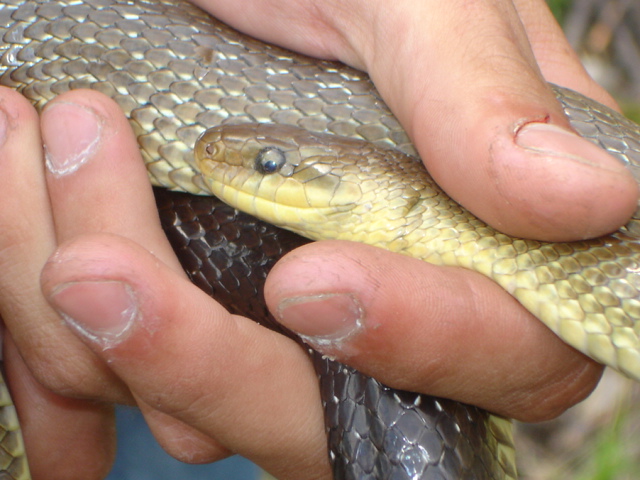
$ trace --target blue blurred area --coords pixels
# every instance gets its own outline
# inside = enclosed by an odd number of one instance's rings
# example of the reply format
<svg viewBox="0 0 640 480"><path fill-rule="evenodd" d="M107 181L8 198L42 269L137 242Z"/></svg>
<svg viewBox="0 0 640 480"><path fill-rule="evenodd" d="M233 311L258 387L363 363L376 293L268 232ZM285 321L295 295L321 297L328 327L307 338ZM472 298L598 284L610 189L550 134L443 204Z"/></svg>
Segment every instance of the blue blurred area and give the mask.
<svg viewBox="0 0 640 480"><path fill-rule="evenodd" d="M151 434L142 416L138 410L133 408L117 408L118 450L115 465L106 480L258 480L260 476L260 469L246 459L236 456L213 464L203 465L188 465L175 460L163 451Z"/></svg>

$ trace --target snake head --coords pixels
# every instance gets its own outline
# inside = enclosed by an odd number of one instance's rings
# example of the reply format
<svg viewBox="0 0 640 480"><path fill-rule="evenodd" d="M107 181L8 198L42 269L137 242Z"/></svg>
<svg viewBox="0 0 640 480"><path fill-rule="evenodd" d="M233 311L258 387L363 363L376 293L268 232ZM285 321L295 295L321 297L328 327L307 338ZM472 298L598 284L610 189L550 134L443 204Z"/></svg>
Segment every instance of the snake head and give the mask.
<svg viewBox="0 0 640 480"><path fill-rule="evenodd" d="M292 126L256 124L223 125L206 131L197 142L195 152L196 162L211 192L230 205L274 224L309 236L314 224L320 230L330 222L335 222L361 203L363 197L362 180L345 166L355 161L349 150L362 147L362 142L347 140L347 146L333 136L316 134Z"/></svg>

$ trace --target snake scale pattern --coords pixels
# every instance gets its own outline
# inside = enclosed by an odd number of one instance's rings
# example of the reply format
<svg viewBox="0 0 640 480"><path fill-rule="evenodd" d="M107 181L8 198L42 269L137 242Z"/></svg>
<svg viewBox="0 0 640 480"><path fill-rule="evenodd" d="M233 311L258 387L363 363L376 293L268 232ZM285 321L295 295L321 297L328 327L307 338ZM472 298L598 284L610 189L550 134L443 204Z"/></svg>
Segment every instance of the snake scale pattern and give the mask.
<svg viewBox="0 0 640 480"><path fill-rule="evenodd" d="M309 131L359 139L412 156L416 154L406 134L380 98L367 76L344 66L300 56L241 35L186 2L166 0L3 0L0 7L0 84L18 89L39 108L59 93L78 88L93 88L115 99L130 119L154 185L195 194L207 193L207 186L195 167L193 149L199 136L209 127L249 123L265 123L295 126ZM336 479L502 479L516 476L508 421L471 407L440 399L392 390L356 372L316 355L325 407L330 454ZM251 218L213 199L157 191L158 203L169 238L194 282L223 302L228 308L269 324L269 319L261 300L261 285L271 263L304 240ZM572 92L560 89L556 92L575 128L617 156L635 172L640 164L640 133L635 125ZM617 287L603 295L615 310L619 340L597 357L636 378L640 377L638 328L634 325L640 297L629 273L618 270ZM3 391L1 415L5 428L0 445L0 478L29 479L15 412ZM604 262L624 249L628 271L633 270L640 247L636 240L640 227L634 219L618 237L621 242L612 248L606 239L600 246ZM593 343L613 343L603 324L594 322ZM563 251L561 270L586 257L579 251ZM254 291L256 303L247 306L248 288Z"/></svg>

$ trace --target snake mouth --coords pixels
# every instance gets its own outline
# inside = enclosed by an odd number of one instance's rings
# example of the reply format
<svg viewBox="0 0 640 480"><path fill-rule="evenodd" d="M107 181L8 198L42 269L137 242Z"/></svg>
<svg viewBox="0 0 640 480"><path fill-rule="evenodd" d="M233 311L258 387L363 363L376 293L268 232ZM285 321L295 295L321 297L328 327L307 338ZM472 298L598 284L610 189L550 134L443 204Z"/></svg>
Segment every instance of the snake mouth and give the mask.
<svg viewBox="0 0 640 480"><path fill-rule="evenodd" d="M265 175L243 166L234 165L210 159L203 159L199 165L202 173L202 177L211 193L229 205L274 225L291 230L304 236L309 237L314 225L319 227L334 222L350 212L357 205L351 201L343 203L332 201L336 195L331 195L321 186L305 184L294 179L276 175ZM310 191L316 195L310 195Z"/></svg>
<svg viewBox="0 0 640 480"><path fill-rule="evenodd" d="M205 176L211 189L218 198L233 207L279 227L284 228L309 238L319 239L319 233L312 233L322 231L324 225L336 221L336 218L348 212L351 208L346 209L333 206L324 207L292 205L266 198L228 184L220 183L213 187L214 181Z"/></svg>

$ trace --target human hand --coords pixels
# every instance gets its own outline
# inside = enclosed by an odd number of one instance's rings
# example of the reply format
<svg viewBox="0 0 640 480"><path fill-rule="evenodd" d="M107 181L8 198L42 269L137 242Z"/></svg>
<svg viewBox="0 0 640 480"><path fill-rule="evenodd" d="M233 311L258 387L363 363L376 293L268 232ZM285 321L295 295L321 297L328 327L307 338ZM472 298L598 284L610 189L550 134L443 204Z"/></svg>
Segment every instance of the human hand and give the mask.
<svg viewBox="0 0 640 480"><path fill-rule="evenodd" d="M190 461L213 461L234 451L242 453L283 478L329 478L316 377L304 353L290 341L225 312L185 280L155 223L154 208L137 148L117 107L94 92L75 92L58 98L43 114L42 127L50 158L62 147L63 159L86 147L86 161L74 172L66 162L54 168L68 173L42 176L37 116L19 95L2 89L4 111L10 115L10 126L1 153L7 166L3 180L3 217L8 235L2 237L3 267L0 282L2 313L36 379L30 376L13 347L8 351L12 386L22 415L35 477L100 478L108 466L113 447L109 402L138 403L159 440L175 457ZM49 309L37 289L31 288L46 256L61 244L42 275L45 295L88 346L87 350L65 331L55 313ZM59 444L78 446L73 457L50 456L51 434ZM86 111L99 115L99 143L81 139L95 134ZM120 300L137 302L140 315L117 315L131 310L121 306L113 310ZM134 322L124 330L119 320ZM50 394L39 382L62 395ZM47 183L48 197L41 192Z"/></svg>
<svg viewBox="0 0 640 480"><path fill-rule="evenodd" d="M155 204L138 147L124 116L113 102L92 91L76 91L51 101L40 118L20 94L0 88L0 104L7 126L0 149L3 166L0 190L3 234L0 238L0 310L8 328L6 356L10 385L21 417L34 478L100 479L108 472L114 451L112 403L138 404L161 445L177 458L191 462L213 461L239 452L282 478L326 478L330 477L317 379L308 357L295 342L265 329L247 319L229 314L187 280L159 226ZM63 455L52 455L51 445L64 445ZM46 173L43 168L42 140L49 160ZM42 276L43 294L40 289L40 273L53 251Z"/></svg>
<svg viewBox="0 0 640 480"><path fill-rule="evenodd" d="M409 133L431 174L451 196L496 228L513 235L550 240L571 240L600 235L616 229L628 219L636 207L638 188L634 179L616 160L573 133L546 81L568 86L615 108L613 100L588 77L543 1L458 2L399 2L389 8L388 2L245 2L241 11L221 0L198 0L198 4L246 33L314 56L337 59L368 72L384 98ZM478 275L457 269L441 269L353 244L318 243L295 252L273 270L265 291L270 308L284 325L302 334L313 346L393 386L458 399L527 421L551 418L584 397L596 383L601 368L560 342L498 287Z"/></svg>
<svg viewBox="0 0 640 480"><path fill-rule="evenodd" d="M508 407L500 404L513 404L513 402L491 400L489 397L504 393L502 390L492 392L490 387L500 380L504 380L504 374L508 362L522 361L525 355L504 356L492 372L496 380L493 382L485 382L481 390L485 390L479 397L479 403L484 403L490 406L493 401L496 404L494 411L504 411L505 413L515 413L515 416L524 417L530 415L530 418L543 418L567 406L585 394L596 380L600 369L579 355L569 350L558 342L547 344L543 334L535 330L542 327L534 326L534 323L526 323L522 313L515 315L513 309L516 305L506 296L497 296L491 292L491 287L475 277L464 277L465 273L461 277L443 274L441 270L426 267L428 270L424 270L424 265L418 266L415 264L411 267L403 261L391 260L383 253L370 254L367 247L358 247L357 251L350 246L345 248L345 253L349 261L346 267L333 276L333 281L329 285L309 284L309 287L304 291L288 289L286 287L278 286L278 278L282 279L287 268L292 268L309 258L313 264L313 253L316 259L323 259L319 267L338 268L337 262L343 258L342 254L322 246L308 247L303 257L294 257L294 261L283 263L283 267L273 274L269 294L273 308L278 309L278 304L285 298L299 298L308 294L317 294L320 291L352 293L360 301L367 318L366 325L371 325L378 329L375 331L386 332L386 339L380 335L376 336L374 332L367 331L360 335L352 346L362 352L368 345L386 344L388 347L376 350L373 354L359 353L359 354L350 353L354 363L372 364L370 371L381 370L380 378L385 379L385 370L387 371L388 380L393 380L393 367L380 367L381 358L392 353L396 355L394 361L400 366L400 374L395 376L400 378L400 385L404 380L407 385L416 384L425 390L425 379L433 379L433 375L438 375L435 382L437 389L443 392L453 387L446 387L446 384L455 380L455 376L448 380L445 377L452 369L457 369L451 363L451 354L446 352L447 341L453 336L460 338L461 336L468 338L461 338L462 341L467 341L460 346L460 352L465 353L469 341L478 338L478 330L484 330L486 321L493 321L497 310L497 314L507 319L511 314L515 320L512 319L517 325L520 325L520 330L524 330L530 340L520 338L516 344L511 347L513 350L521 349L522 352L537 352L536 357L538 360L533 360L531 366L546 364L547 360L544 357L541 360L540 352L544 352L543 354L548 356L548 363L551 364L554 359L570 358L561 369L553 370L553 373L543 373L541 377L537 368L531 367L537 376L532 380L525 382L527 385L522 385L522 382L518 383L517 379L513 379L515 384L510 384L512 388L520 388L520 402L516 400L516 405L520 407ZM445 117L442 112L450 112L449 108L439 107L435 113L428 111L426 100L415 101L422 98L438 98L444 106L450 105L455 99L449 99L445 94L433 93L430 96L417 85L411 88L406 88L399 83L407 81L405 78L385 78L384 71L395 72L401 71L399 66L388 68L390 60L398 61L398 65L402 64L402 58L412 58L413 54L418 53L409 48L403 55L396 55L390 45L386 55L387 62L380 60L380 73L376 76L374 68L368 69L373 76L382 92L413 136L423 156L433 150L434 163L437 166L432 168L432 173L438 178L437 157L441 157L440 163L451 153L446 144L436 144L424 146L426 133L432 136L439 135L438 139L444 137L447 140L452 136L444 133L442 118L448 118L449 121L445 123L457 126L457 131L481 131L475 138L481 138L481 134L488 131L491 137L497 131L511 139L514 129L508 129L516 124L519 125L517 119L544 118L540 115L540 105L531 105L528 102L533 99L535 103L541 99L550 99L546 93L543 93L543 85L535 89L530 85L539 81L539 78L530 79L523 84L524 100L517 95L508 98L501 98L506 93L517 87L512 87L519 84L513 77L518 72L513 72L508 82L502 81L495 84L504 86L497 89L499 94L486 92L488 81L477 81L481 92L485 92L480 100L465 105L474 105L470 108L472 114L469 118L460 119L459 115L449 114ZM494 214L498 221L492 220L491 215L484 215L484 218L498 227L504 229L515 228L513 231L533 232L531 236L536 236L544 239L546 235L556 235L558 233L558 226L561 226L559 234L580 237L601 232L598 229L603 231L615 228L618 222L622 223L625 215L618 212L626 210L617 205L611 205L611 195L604 195L604 201L598 204L603 213L599 216L594 216L593 211L589 212L589 220L594 222L583 229L585 223L580 220L580 215L566 214L566 218L564 212L549 212L543 208L535 214L525 208L531 200L524 194L530 191L534 202L547 199L550 193L548 189L551 182L544 176L549 172L543 169L536 173L541 180L538 183L542 190L542 194L535 191L529 185L535 185L527 175L522 175L520 183L512 187L509 183L509 191L492 190L497 183L504 187L505 184L500 182L504 180L505 170L491 170L492 159L487 152L491 150L488 145L503 147L499 139L491 138L461 147L462 154L454 154L448 157L453 165L451 176L454 179L449 181L454 188L449 190L455 196L455 186L459 182L463 191L465 184L472 184L474 188L470 194L474 196L479 194L475 189L486 188L487 190L480 193L486 194L490 204L487 212ZM91 343L91 339L86 339L97 356L92 358L90 367L81 367L81 371L74 371L73 373L55 372L42 375L46 384L53 386L57 391L75 392L84 390L81 394L90 398L105 397L114 399L119 397L130 402L133 401L127 389L105 368L100 359L111 355L121 359L122 363L117 360L113 363L115 370L128 384L130 382L136 386L136 379L143 383L137 384L139 389L156 393L157 386L150 385L148 379L142 379L138 377L142 372L141 369L129 369L128 361L137 354L127 348L125 344L135 343L134 333L127 337L124 343L118 345L119 347L103 350L99 344ZM446 332L442 341L435 340L435 351L429 353L436 359L428 362L424 369L431 369L431 373L415 368L413 370L421 370L412 376L406 373L411 364L407 360L411 359L405 353L410 353L422 359L424 355L419 347L424 346L426 335L418 335L413 347L402 347L400 343L401 334L410 332L410 339L417 336L415 335L416 322L424 321L424 314L420 309L427 305L432 308L434 299L441 301L438 304L444 309L452 308L451 305L458 307L467 316L479 320L470 326L465 326L468 329L459 333ZM607 171L616 179L620 181L620 196L616 199L627 207L633 202L628 201L630 197L636 195L635 183L630 187L624 172L616 170L616 166L608 163L610 159L598 157L593 163L602 161L605 168L596 167L597 175L590 175L588 171L584 174L586 182L582 180L572 183L571 188L577 188L578 191L564 192L565 198L579 199L586 196L586 191L589 195L594 195L592 190L600 186L606 187ZM222 455L222 449L218 448L218 443L214 442L214 446L210 446L209 441L194 442L189 445L169 445L169 449L175 453L183 456L188 452L200 452L196 456L214 458L216 455ZM416 300L414 295L409 296L406 287L404 292L399 292L397 286L384 281L386 278L393 278L399 282L400 280L415 283L417 277L414 275L431 276L433 281L417 282L416 289L422 297L425 287L436 289L432 291L432 298L424 298ZM537 405L538 413L519 413L513 410L524 409L527 404L536 403L532 401L533 398L543 398L544 394L538 397L532 396L529 390L536 389L538 392L543 381L550 376L554 377L548 390L554 390L554 392L543 392L542 393L552 393L552 398L546 405ZM344 47L343 55L334 54L327 49L327 56L333 56L345 60L355 66L366 67L365 60L371 60L373 57L380 58L381 53L369 52L370 56L364 54L368 52L360 53L361 59L358 55L349 55L349 42L345 40L342 45ZM136 265L141 269L140 285L149 280L152 291L154 284L153 274L163 279L167 278L159 276L157 271L152 272L143 263L138 265L139 255L133 255L131 266ZM394 326L395 333L389 334L390 330L379 327L390 317L384 315L391 310L395 317L402 317L399 327ZM471 375L464 377L468 384L464 387L455 387L451 397L463 397L468 394L463 391L470 391L473 383L479 380ZM432 79L429 84L443 84L446 87L445 92L455 92L454 84L459 86L461 82L452 82L446 76L444 80ZM423 78L422 73L425 67L420 67L421 63L407 70L407 75L410 79L419 80ZM505 198L515 204L516 211L524 211L525 215L518 215L514 213L506 213L500 208ZM473 169L462 163L467 158L478 158L477 168L481 170L484 168L484 177L470 171ZM89 371L93 369L103 372L99 374L110 379L107 383L109 387L97 387L98 381L91 380L91 377L95 377L95 371ZM48 360L43 356L39 360L35 360L36 370L39 365L41 373L52 367L50 359ZM510 122L499 128L496 125L501 125L501 121L504 121L505 113L515 109L520 112L515 120L511 119ZM549 113L554 122L557 121L560 125L564 121L558 117L557 107L546 107L541 109ZM474 293L470 298L459 300L458 288L472 288ZM482 106L487 104L491 107L497 103L494 94L500 97L500 107L498 112L490 112L490 116ZM77 346L81 354L71 355L77 368L78 358L84 358L89 353ZM157 418L160 418L167 422L167 417L163 414L149 414L152 423L160 423ZM349 276L344 274L358 272L359 283L350 283ZM203 418L195 416L180 420L192 425ZM143 368L145 375L148 375L148 365L161 360L157 357L150 359L147 358L148 364ZM542 206L552 208L555 202L564 201L557 196L563 192L554 192L554 202L549 206ZM362 267L363 260L369 262L365 270L352 270L353 265ZM51 340L43 340L43 335L32 340L33 344L45 343ZM463 45L466 49L464 53L470 58L475 58L469 49L473 45ZM439 173L442 179L439 179L446 187L448 172ZM478 351L478 358L488 357L487 350ZM582 144L578 150L581 152L586 149L588 154L594 153ZM577 176L576 165L571 164L571 174ZM488 178L488 185L482 187L478 186L485 183L477 179ZM441 316L443 325L449 317L449 312ZM437 118L437 125L430 126L429 119ZM516 221L516 225L502 225L500 222ZM501 347L506 345L499 338L494 341ZM378 314L372 313L372 309L380 311L379 320L373 316ZM397 298L397 303L392 296L395 293L405 293ZM156 430L161 436L163 431L169 430L158 427ZM483 62L472 62L472 65L483 67ZM454 144L460 148L461 143L456 136ZM482 79L477 72L469 78ZM555 215L560 215L556 223L550 221ZM115 248L114 256L119 257L122 253ZM380 292L384 292L386 299L379 300ZM90 259L87 259L87 264L81 265L83 269L88 268ZM95 251L100 245L95 245L87 250ZM559 394L555 390L562 384L562 392ZM454 75L455 78L464 78L460 72ZM318 24L318 28L327 26L322 21ZM164 307L161 305L154 307L164 312ZM495 328L502 335L505 328ZM477 213L482 216L482 209L475 208ZM432 317L434 322L438 322L438 314ZM479 153L479 156L471 156L470 151ZM524 160L519 162L519 165L529 165ZM459 195L462 202L464 197L464 191ZM421 327L421 332L426 332L429 329ZM516 195L518 198L511 199L509 195ZM524 178L526 189L522 185L522 178ZM127 378L129 371L134 378ZM556 55L554 58L564 58L562 55ZM525 221L524 227L517 222ZM159 406L154 404L158 411L162 411ZM64 275L59 271L50 273ZM502 55L498 55L497 60L502 60ZM504 83L508 83L510 88L505 88ZM141 230L140 226L135 227L135 231ZM92 230L94 228L83 230L82 233ZM512 302L510 307L503 302ZM514 400L513 395L505 400ZM99 394L94 393L97 389L101 389ZM570 82L563 82L575 88ZM291 326L296 327L295 322L291 322ZM71 270L74 265L67 264ZM486 69L489 71L484 73L491 73L491 68ZM380 290L371 287L380 286ZM170 299L161 298L161 302ZM495 30L490 30L492 37ZM394 38L389 38L389 45ZM464 91L466 98L469 91ZM491 198L496 205L491 205ZM510 329L513 325L510 322L508 326ZM138 333L145 333L143 328ZM519 371L526 373L526 368ZM203 411L201 408L198 412L200 415ZM348 6L345 5L345 11L348 11ZM397 92L394 95L386 92ZM406 42L414 46L414 42ZM364 31L363 37L368 37ZM494 119L492 124L488 119ZM430 129L435 129L435 132L430 132ZM117 357L121 351L122 357ZM570 383L567 389L565 383ZM527 363L532 359L526 358ZM465 23L459 19L461 25ZM480 119L488 123L481 123ZM331 273L331 269L324 273ZM171 411L178 417L178 413ZM496 34L497 39L502 37ZM73 245L82 245L82 242ZM94 256L85 253L88 257ZM172 362L171 367L177 364ZM459 109L452 110L457 113ZM476 15L471 19L476 20ZM482 158L488 157L483 162ZM120 241L115 241L118 246ZM507 371L512 372L512 367ZM566 52L560 52L566 56ZM503 68L498 70L510 70ZM422 119L418 123L416 119ZM476 162L472 166L476 168ZM304 332L304 328L298 329ZM478 362L478 366L484 365ZM128 247L123 248L126 252ZM393 19L398 21L399 17ZM57 279L62 282L61 277ZM102 423L101 413L99 415ZM540 332L547 332L543 329ZM105 390L112 390L105 393ZM379 65L371 61L372 64ZM569 152L574 153L574 149ZM586 185L583 189L581 185ZM10 328L12 332L15 328ZM589 203L588 206L595 204ZM319 39L323 38L321 34ZM579 194L582 191L582 197ZM137 237L134 240L139 241ZM452 301L461 303L452 303ZM142 359L142 365L145 359ZM390 266L392 263L395 267ZM26 322L27 325L32 323ZM286 322L286 318L282 318ZM505 36L508 39L510 36ZM612 213L615 210L615 215ZM197 379L192 379L195 382Z"/></svg>

